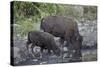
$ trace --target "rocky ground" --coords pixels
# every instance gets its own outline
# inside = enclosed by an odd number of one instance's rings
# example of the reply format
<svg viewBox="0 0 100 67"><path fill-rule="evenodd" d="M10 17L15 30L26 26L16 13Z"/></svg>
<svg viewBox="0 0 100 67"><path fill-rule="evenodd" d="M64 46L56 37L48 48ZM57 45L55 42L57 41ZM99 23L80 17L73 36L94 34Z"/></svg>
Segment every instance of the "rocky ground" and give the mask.
<svg viewBox="0 0 100 67"><path fill-rule="evenodd" d="M47 64L62 63L69 62L70 58L66 58L64 57L68 54L66 53L62 55L64 56L58 57L52 53L53 54L48 55L44 50L42 58L38 55L39 49L39 47L37 47L33 49L36 50L34 49L38 48L37 51L37 57L32 58L34 57L27 51L25 47L26 41L25 39L17 37L14 37L14 48L13 46L14 50L14 65L23 65L38 64ZM93 61L97 60L97 48L96 50L97 46L97 21L82 21L79 23L78 24L80 34L83 36L83 42L82 57L82 61ZM67 48L65 47L62 48L65 50L67 50ZM58 38L54 39L57 40L57 39ZM57 43L59 44L58 41Z"/></svg>
<svg viewBox="0 0 100 67"><path fill-rule="evenodd" d="M83 46L87 46L92 47L93 45L96 49L97 45L97 21L83 21L85 22L78 23L79 29L80 34L83 36Z"/></svg>

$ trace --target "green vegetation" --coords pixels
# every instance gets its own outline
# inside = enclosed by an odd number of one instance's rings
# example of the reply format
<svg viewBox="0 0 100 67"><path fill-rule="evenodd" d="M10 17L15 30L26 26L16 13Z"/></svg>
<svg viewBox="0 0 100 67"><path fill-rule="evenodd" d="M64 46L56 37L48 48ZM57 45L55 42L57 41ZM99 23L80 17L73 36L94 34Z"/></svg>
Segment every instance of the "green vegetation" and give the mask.
<svg viewBox="0 0 100 67"><path fill-rule="evenodd" d="M78 19L85 18L91 20L95 20L97 17L97 7L93 6L79 6L71 5L61 4L45 3L28 2L15 1L14 2L13 8L14 14L14 35L17 36L17 35L22 36L26 36L28 32L33 30L37 30L36 24L37 25L38 23L39 25L41 21L41 17L42 18L46 16L72 16Z"/></svg>

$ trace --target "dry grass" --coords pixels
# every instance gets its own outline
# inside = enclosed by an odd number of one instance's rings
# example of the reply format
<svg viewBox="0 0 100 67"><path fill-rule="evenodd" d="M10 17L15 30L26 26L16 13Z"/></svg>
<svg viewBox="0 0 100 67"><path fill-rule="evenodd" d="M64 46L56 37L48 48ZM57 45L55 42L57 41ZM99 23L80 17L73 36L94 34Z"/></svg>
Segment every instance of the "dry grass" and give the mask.
<svg viewBox="0 0 100 67"><path fill-rule="evenodd" d="M84 52L82 55L82 61L96 61L97 59L97 51L95 50L96 51L92 51Z"/></svg>

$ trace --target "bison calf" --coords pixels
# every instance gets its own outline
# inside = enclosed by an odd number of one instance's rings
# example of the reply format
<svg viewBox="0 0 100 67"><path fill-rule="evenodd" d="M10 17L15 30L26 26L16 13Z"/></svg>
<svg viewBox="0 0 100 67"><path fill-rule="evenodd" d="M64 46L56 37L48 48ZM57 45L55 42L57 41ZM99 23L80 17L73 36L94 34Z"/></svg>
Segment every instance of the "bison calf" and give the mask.
<svg viewBox="0 0 100 67"><path fill-rule="evenodd" d="M60 55L60 50L56 44L54 38L54 36L46 32L34 31L32 31L28 33L28 38L26 47L28 48L29 44L33 44L31 46L31 50L33 54L33 47L35 46L39 46L40 47L42 52L43 52L43 49L48 49L48 51L49 53L51 49L56 55Z"/></svg>

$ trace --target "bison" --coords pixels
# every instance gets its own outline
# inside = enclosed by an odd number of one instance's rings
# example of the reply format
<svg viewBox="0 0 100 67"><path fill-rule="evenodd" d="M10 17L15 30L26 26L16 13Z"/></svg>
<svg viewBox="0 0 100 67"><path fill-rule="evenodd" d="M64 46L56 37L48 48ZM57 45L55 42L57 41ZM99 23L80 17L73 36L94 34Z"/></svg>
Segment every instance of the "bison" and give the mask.
<svg viewBox="0 0 100 67"><path fill-rule="evenodd" d="M31 49L32 53L34 53L33 50L34 45L35 46L39 46L40 47L42 52L43 52L43 49L48 49L48 52L49 54L51 49L57 56L60 56L60 49L56 44L54 38L54 36L46 32L34 31L32 31L28 33L28 38L26 47L28 48L29 44L32 44Z"/></svg>
<svg viewBox="0 0 100 67"><path fill-rule="evenodd" d="M72 17L66 16L68 17L60 16L48 16L43 18L42 18L40 27L42 31L43 30L45 32L47 32L57 37L60 37L60 43L63 44L65 40L66 42L67 40L67 44L66 44L68 47L70 51L75 49L76 51L76 49L79 50L81 45L82 45L82 41L79 41L83 39L82 38L79 33L78 28L78 26L76 20Z"/></svg>

